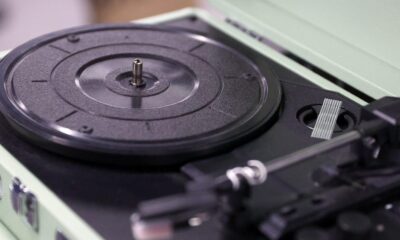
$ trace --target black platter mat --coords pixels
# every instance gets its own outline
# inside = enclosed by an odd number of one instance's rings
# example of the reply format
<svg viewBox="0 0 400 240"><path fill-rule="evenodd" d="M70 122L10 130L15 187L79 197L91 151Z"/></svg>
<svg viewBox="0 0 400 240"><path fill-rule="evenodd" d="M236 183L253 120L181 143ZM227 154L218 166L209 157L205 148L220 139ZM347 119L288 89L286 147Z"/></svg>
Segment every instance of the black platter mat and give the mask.
<svg viewBox="0 0 400 240"><path fill-rule="evenodd" d="M105 25L76 28L47 35L31 41L12 51L0 62L0 102L1 111L16 130L34 143L53 151L74 156L89 161L137 165L163 165L176 164L199 156L229 149L270 125L277 111L281 98L280 82L273 77L267 76L247 57L233 49L205 36L169 27L156 27L129 24L125 25ZM143 78L146 84L139 88L132 86L132 61L137 58L143 60Z"/></svg>

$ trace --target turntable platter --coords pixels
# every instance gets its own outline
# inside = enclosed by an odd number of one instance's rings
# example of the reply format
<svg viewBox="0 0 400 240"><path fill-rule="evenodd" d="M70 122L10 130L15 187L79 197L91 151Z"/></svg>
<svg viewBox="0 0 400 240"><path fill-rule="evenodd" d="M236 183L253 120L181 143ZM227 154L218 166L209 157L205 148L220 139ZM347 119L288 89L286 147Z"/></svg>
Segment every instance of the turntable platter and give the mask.
<svg viewBox="0 0 400 240"><path fill-rule="evenodd" d="M266 78L251 60L237 51L221 43L201 35L170 28L160 28L128 24L77 28L48 35L29 42L14 50L0 63L1 99L1 110L13 127L31 141L50 150L76 156L87 161L104 161L120 164L143 165L167 165L189 160L198 156L228 149L268 125L276 112L280 102L280 87L278 79Z"/></svg>

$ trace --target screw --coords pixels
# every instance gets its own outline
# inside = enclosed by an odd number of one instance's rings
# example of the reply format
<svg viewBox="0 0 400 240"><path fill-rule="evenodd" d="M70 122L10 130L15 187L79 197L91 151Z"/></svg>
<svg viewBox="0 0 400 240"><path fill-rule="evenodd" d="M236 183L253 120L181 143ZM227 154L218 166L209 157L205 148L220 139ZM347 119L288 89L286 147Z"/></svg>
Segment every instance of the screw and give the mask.
<svg viewBox="0 0 400 240"><path fill-rule="evenodd" d="M93 128L89 127L85 125L83 126L79 129L79 132L87 134L91 134L93 132Z"/></svg>
<svg viewBox="0 0 400 240"><path fill-rule="evenodd" d="M80 41L80 38L76 35L72 34L67 36L67 40L72 43L76 43Z"/></svg>

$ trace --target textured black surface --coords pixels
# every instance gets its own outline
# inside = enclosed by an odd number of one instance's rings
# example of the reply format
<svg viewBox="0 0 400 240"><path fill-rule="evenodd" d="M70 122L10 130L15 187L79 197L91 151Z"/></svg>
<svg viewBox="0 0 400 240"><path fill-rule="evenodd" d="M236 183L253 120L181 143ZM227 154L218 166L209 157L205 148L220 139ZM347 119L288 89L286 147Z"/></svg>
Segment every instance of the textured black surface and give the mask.
<svg viewBox="0 0 400 240"><path fill-rule="evenodd" d="M336 93L325 91L269 59L251 50L235 40L216 30L199 20L189 18L167 23L171 25L198 31L235 49L254 61L264 74L279 79L282 85L283 95L283 100L277 121L266 131L259 131L259 136L248 139L232 151L199 159L182 167L184 174L176 167L168 170L164 168L123 168L83 163L67 157L48 152L25 141L16 134L2 116L0 120L0 143L54 192L81 217L86 221L107 240L132 240L129 223L129 218L137 204L141 201L182 191L188 175L195 179L200 176L221 174L230 167L242 165L249 159L258 159L266 161L321 141L310 137L312 130L296 119L299 110L308 105L319 104L327 97L344 101L342 105L358 119L360 106ZM300 198L315 190L310 180L310 171L323 162L331 160L318 158L313 161L290 168L278 174L270 176L270 180L266 185L256 188L254 200L250 204L255 209L254 214L257 218L262 216L271 209L278 209L286 203ZM174 239L179 240L226 240L265 239L255 232L240 233L223 231L218 222L214 220L200 227L179 233ZM178 42L183 45L190 44L190 42ZM232 93L237 93L238 89L231 89ZM213 55L212 50L207 53Z"/></svg>
<svg viewBox="0 0 400 240"><path fill-rule="evenodd" d="M2 90L2 110L13 126L31 140L49 148L65 154L75 153L86 161L96 154L96 162L103 161L128 165L169 165L187 161L192 158L228 149L269 125L279 106L281 95L279 83L275 76L261 70L244 54L208 37L169 27L160 28L128 24L124 25L85 27L60 32L36 39L12 51L0 65L1 79L4 83ZM128 83L131 63L134 58L141 58L144 62L144 75L150 79L147 87L132 90Z"/></svg>
<svg viewBox="0 0 400 240"><path fill-rule="evenodd" d="M279 119L266 133L254 140L239 147L232 151L233 157L227 157L215 159L207 159L187 164L181 169L188 175L194 178L200 178L206 175L218 176L224 173L228 168L232 168L236 166L244 166L249 159L257 159L265 162L322 141L322 140L310 137L312 130L296 119L296 113L304 106L323 101L324 98L331 98L343 101L344 107L357 116L359 115L359 107L336 93L322 90L322 89L289 82L282 81L285 105L280 113ZM261 214L267 211L299 198L303 195L311 192L315 189L315 185L311 178L312 171L323 164L333 164L338 161L325 157L321 157L281 171L270 176L270 181L256 189L253 207ZM348 153L344 149L343 154ZM335 137L340 133L335 133Z"/></svg>

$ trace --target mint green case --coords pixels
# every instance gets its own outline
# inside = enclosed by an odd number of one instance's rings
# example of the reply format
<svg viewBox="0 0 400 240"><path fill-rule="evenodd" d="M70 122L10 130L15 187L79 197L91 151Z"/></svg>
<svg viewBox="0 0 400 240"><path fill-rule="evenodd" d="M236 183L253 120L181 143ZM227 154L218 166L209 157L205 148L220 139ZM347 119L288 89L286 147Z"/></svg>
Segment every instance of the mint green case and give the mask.
<svg viewBox="0 0 400 240"><path fill-rule="evenodd" d="M395 25L400 23L400 17L395 14L393 8L388 8L386 13L381 11L375 12L382 18L376 24L361 10L379 9L374 1L314 1L308 0L299 2L294 0L251 0L247 1L235 0L211 0L210 3L223 15L240 22L248 28L253 30L281 46L303 57L309 61L376 98L386 95L395 95L400 96L400 88L398 88L400 59L399 48L389 48L395 45L395 40L399 43L400 27L392 29ZM0 146L0 165L1 187L3 195L0 201L0 240L53 240L57 231L61 231L71 240L103 240L100 236L11 155ZM265 45L230 25L221 19L203 10L189 8L141 20L139 23L154 24L191 15L195 15L231 36L239 40L312 82L326 89L339 92L361 104L366 103L362 100L288 58L275 49ZM39 230L35 231L18 216L14 212L11 205L9 186L13 177L17 177L37 196L39 205ZM359 4L363 5L357 14L359 19L368 20L366 24L357 21L349 23L353 16L351 10L346 10L344 4L355 8ZM379 33L385 34L380 37L371 39L363 39ZM367 26L377 26L372 28L369 35ZM306 7L311 5L316 8L313 11ZM357 27L364 27L365 33L361 30L357 31ZM394 6L400 6L394 2L386 1ZM0 51L0 59L6 53ZM335 11L341 12L337 17Z"/></svg>
<svg viewBox="0 0 400 240"><path fill-rule="evenodd" d="M223 15L240 22L250 29L268 38L279 45L301 57L374 98L379 98L385 96L400 96L400 13L400 1L392 0L337 0L333 1L325 0L245 0L209 0Z"/></svg>
<svg viewBox="0 0 400 240"><path fill-rule="evenodd" d="M0 224L0 239L9 240L17 240L13 234L12 236L12 234L1 222Z"/></svg>

